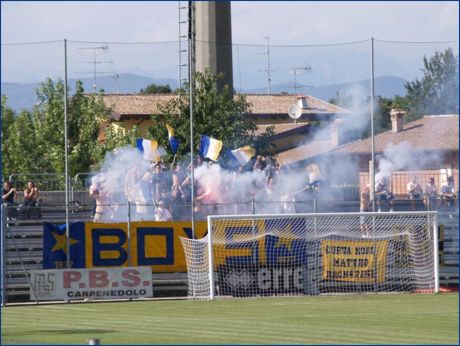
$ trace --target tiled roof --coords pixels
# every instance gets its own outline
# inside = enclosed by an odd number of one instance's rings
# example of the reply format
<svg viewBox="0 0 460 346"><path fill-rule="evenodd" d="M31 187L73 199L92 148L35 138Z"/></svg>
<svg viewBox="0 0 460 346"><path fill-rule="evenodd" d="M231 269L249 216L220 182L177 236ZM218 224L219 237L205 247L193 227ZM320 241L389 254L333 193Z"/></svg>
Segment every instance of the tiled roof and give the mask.
<svg viewBox="0 0 460 346"><path fill-rule="evenodd" d="M159 112L159 105L165 105L173 99L177 95L171 94L107 94L103 96L103 101L106 107L110 107L112 109L111 118L118 121L125 117L140 116L147 116Z"/></svg>
<svg viewBox="0 0 460 346"><path fill-rule="evenodd" d="M254 114L286 114L290 106L297 101L298 95L277 95L250 94L246 95L248 103L250 104L250 111ZM350 112L342 108L311 96L307 95L301 95L305 96L308 107L301 112L304 114L339 113L350 113Z"/></svg>
<svg viewBox="0 0 460 346"><path fill-rule="evenodd" d="M400 133L395 133L390 130L375 136L375 152L383 152L389 143L396 145L402 142L409 142L413 148L420 150L449 150L458 151L459 145L459 116L458 115L430 115L404 125L404 129ZM362 153L369 153L371 150L371 138L358 141L338 147L330 152L333 153L351 153L355 154Z"/></svg>
<svg viewBox="0 0 460 346"><path fill-rule="evenodd" d="M318 140L297 147L277 154L277 161L287 165L300 161L304 160L310 157L316 156L329 151L334 147L330 140Z"/></svg>
<svg viewBox="0 0 460 346"><path fill-rule="evenodd" d="M159 114L159 105L165 105L177 96L173 94L107 94L103 96L103 103L112 109L111 118L117 121L127 117L137 117L147 116L155 113ZM297 95L246 95L249 106L248 112L257 115L265 115L286 114L290 106L297 101ZM309 108L303 109L303 114L335 114L337 113L346 114L350 112L342 108L308 95L306 95L306 100ZM235 95L236 99L240 95Z"/></svg>
<svg viewBox="0 0 460 346"><path fill-rule="evenodd" d="M416 121L404 125L403 131L394 134L391 130L375 136L375 153L382 153L390 142L396 145L404 141L409 142L413 148L420 150L441 150L458 151L459 145L459 115L438 115L436 116L426 116ZM324 140L316 141L288 150L282 152L277 155L278 160L286 164L290 164L317 156L325 153L356 154L365 154L371 152L371 138L346 144L335 148L329 140Z"/></svg>

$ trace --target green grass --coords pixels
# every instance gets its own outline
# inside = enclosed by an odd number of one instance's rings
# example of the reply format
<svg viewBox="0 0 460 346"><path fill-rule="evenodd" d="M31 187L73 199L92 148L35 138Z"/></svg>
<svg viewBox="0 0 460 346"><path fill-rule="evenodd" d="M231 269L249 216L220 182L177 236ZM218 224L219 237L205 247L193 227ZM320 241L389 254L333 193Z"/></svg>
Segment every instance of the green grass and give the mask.
<svg viewBox="0 0 460 346"><path fill-rule="evenodd" d="M225 299L213 301L134 301L130 302L16 306L2 307L2 344L85 344L88 338L99 338L102 344L167 344L459 344L458 326L459 322L458 305L458 294L419 295L413 294L387 295L322 296L316 297L243 299Z"/></svg>

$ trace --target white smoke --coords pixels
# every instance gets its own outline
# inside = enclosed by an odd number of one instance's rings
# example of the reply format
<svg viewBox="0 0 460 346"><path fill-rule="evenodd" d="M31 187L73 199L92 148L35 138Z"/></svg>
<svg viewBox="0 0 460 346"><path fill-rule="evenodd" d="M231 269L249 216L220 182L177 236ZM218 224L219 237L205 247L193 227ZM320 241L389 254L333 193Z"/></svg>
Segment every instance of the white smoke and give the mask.
<svg viewBox="0 0 460 346"><path fill-rule="evenodd" d="M397 144L389 143L381 156L376 158L379 160L379 166L375 178L376 182L385 178L391 178L392 172L403 170L418 170L426 168L439 166L442 161L442 155L434 152L422 152L413 148L409 142L404 141Z"/></svg>
<svg viewBox="0 0 460 346"><path fill-rule="evenodd" d="M153 210L153 201L146 196L146 191L142 187L142 179L152 172L152 167L150 161L145 160L142 153L136 148L130 146L126 146L107 153L102 163L100 173L93 178L93 184L97 184L102 196L100 203L105 206L101 221L110 222L125 222L128 217L128 196L131 203L130 212L133 221L144 219L148 219L153 220L154 216L153 213L143 213L142 207L147 208L151 211Z"/></svg>

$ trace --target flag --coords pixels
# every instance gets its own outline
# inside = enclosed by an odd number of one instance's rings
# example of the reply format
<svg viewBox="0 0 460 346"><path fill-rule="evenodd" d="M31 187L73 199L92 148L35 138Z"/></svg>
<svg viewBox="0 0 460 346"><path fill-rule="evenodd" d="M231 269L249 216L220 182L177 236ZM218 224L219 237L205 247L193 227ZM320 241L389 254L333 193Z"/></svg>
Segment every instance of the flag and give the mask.
<svg viewBox="0 0 460 346"><path fill-rule="evenodd" d="M158 142L154 140L149 140L141 138L136 139L136 145L137 147L143 154L144 159L152 161L157 162L160 160L160 155L158 149Z"/></svg>
<svg viewBox="0 0 460 346"><path fill-rule="evenodd" d="M251 160L255 155L255 149L249 146L245 146L240 148L233 150L230 151L232 156L236 159L241 166L243 166Z"/></svg>
<svg viewBox="0 0 460 346"><path fill-rule="evenodd" d="M172 154L176 154L177 151L180 143L179 139L176 137L175 136L172 127L167 124L166 125L168 132L168 137L172 152L174 153Z"/></svg>
<svg viewBox="0 0 460 346"><path fill-rule="evenodd" d="M222 141L211 138L205 135L202 135L201 138L200 147L199 151L202 156L206 158L208 158L214 161L217 161L218 157L223 145Z"/></svg>

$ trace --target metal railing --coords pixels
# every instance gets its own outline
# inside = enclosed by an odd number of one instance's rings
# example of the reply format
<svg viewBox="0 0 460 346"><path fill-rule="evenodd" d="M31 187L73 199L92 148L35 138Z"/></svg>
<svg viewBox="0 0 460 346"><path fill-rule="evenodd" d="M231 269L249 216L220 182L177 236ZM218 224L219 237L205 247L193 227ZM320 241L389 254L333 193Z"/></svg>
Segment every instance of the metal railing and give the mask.
<svg viewBox="0 0 460 346"><path fill-rule="evenodd" d="M65 175L62 173L25 173L23 174L12 174L9 176L9 180L14 188L15 188L19 191L26 188L27 183L31 180L40 191L65 191Z"/></svg>

